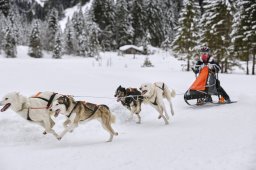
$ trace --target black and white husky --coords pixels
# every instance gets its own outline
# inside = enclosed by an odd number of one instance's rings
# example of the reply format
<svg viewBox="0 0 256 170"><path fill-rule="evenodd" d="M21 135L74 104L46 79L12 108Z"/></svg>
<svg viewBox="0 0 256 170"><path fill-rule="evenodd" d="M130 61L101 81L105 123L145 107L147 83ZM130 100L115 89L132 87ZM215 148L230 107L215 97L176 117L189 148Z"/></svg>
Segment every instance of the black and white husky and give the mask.
<svg viewBox="0 0 256 170"><path fill-rule="evenodd" d="M53 120L51 118L51 114L54 113L50 111L49 108L51 105L53 100L54 100L60 96L61 95L56 93L50 92L41 92L34 96L30 97L26 97L16 92L12 92L5 95L0 103L0 106L3 106L1 110L1 112L3 112L10 108L22 117L30 122L36 123L40 125L45 129L44 134L48 133L52 133L56 138L60 137L58 135L52 128L55 124Z"/></svg>
<svg viewBox="0 0 256 170"><path fill-rule="evenodd" d="M139 89L141 90L143 98L143 103L149 104L156 109L159 113L159 118L163 118L165 122L165 124L166 124L170 123L168 121L169 117L163 100L165 97L168 101L170 106L172 116L173 114L174 116L174 112L171 100L171 98L175 97L176 94L174 90L170 91L168 87L165 83L161 82L158 82L154 83L148 83L142 84L140 88Z"/></svg>
<svg viewBox="0 0 256 170"><path fill-rule="evenodd" d="M116 90L115 95L113 96L117 97L117 100L118 102L121 101L122 105L126 107L127 109L131 111L131 119L134 113L135 114L136 114L138 118L138 122L136 123L141 123L141 118L139 114L141 110L141 106L143 99L142 95L141 97L141 93L138 89L134 88L125 88L120 85Z"/></svg>

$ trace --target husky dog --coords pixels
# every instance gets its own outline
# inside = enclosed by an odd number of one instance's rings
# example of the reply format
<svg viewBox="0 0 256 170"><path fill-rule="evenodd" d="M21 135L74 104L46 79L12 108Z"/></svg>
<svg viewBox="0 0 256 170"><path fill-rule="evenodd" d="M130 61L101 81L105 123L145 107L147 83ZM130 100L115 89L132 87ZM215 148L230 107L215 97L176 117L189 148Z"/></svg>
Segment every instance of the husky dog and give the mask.
<svg viewBox="0 0 256 170"><path fill-rule="evenodd" d="M61 140L64 135L68 132L72 132L78 125L81 121L88 121L94 119L96 119L100 121L104 129L109 132L110 136L109 140L108 138L108 142L112 141L114 135L116 136L119 134L113 130L110 124L115 122L115 116L111 114L110 110L109 110L108 106L104 105L98 105L90 103L88 103L84 101L76 101L70 96L63 95L53 102L53 104L50 110L56 112L56 115L60 113L66 115L67 119L63 124L65 129L63 131L58 139Z"/></svg>
<svg viewBox="0 0 256 170"><path fill-rule="evenodd" d="M175 97L176 94L174 90L170 91L168 87L165 83L161 82L157 82L152 84L150 83L146 83L141 85L140 89L142 93L144 103L148 103L156 109L159 113L160 114L158 118L160 119L161 117L164 119L165 123L166 124L170 123L168 121L169 117L163 100L165 98L167 99L170 105L172 115L174 115L174 112L171 100L172 97ZM163 113L164 111L165 115Z"/></svg>
<svg viewBox="0 0 256 170"><path fill-rule="evenodd" d="M43 134L50 133L51 133L57 138L59 137L55 131L52 128L55 124L50 115L53 113L49 111L50 104L51 105L53 100L59 96L61 96L59 94L51 92L41 92L34 96L30 97L26 97L16 92L11 92L13 93L9 93L3 97L2 101L0 101L0 106L4 106L3 107L0 112L3 112L10 108L22 117L28 121L37 123L42 126L45 130Z"/></svg>
<svg viewBox="0 0 256 170"><path fill-rule="evenodd" d="M136 123L141 123L141 118L139 114L141 110L141 104L143 100L143 97L141 96L141 92L135 88L125 88L120 85L116 90L115 95L113 96L117 97L117 100L118 102L121 101L122 105L126 107L127 109L131 111L131 119L134 113L135 114L136 114L138 118L138 122Z"/></svg>

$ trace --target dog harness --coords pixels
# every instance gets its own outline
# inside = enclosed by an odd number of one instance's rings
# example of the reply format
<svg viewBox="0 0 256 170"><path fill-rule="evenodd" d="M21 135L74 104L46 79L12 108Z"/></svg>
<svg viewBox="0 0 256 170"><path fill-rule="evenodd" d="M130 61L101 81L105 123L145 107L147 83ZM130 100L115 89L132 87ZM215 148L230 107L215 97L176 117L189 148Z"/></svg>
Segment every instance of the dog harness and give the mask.
<svg viewBox="0 0 256 170"><path fill-rule="evenodd" d="M69 115L66 116L68 117L69 119L71 115L77 106L78 104L78 102L76 102L75 106L73 108L69 114Z"/></svg>
<svg viewBox="0 0 256 170"><path fill-rule="evenodd" d="M155 100L153 103L151 101L152 104L157 106L158 105L157 102L157 97L156 95Z"/></svg>
<svg viewBox="0 0 256 170"><path fill-rule="evenodd" d="M92 112L91 113L91 114L87 119L91 118L95 113L98 109L100 107L98 105L94 104L93 105L95 106L94 109L89 108L86 104L88 102L83 101L82 103L86 109L87 109ZM108 108L107 105L106 107Z"/></svg>
<svg viewBox="0 0 256 170"><path fill-rule="evenodd" d="M155 86L159 88L164 91L164 85L166 84L163 83L162 87L157 86L155 82Z"/></svg>
<svg viewBox="0 0 256 170"><path fill-rule="evenodd" d="M29 121L34 121L30 118L29 113L30 109L28 108L27 114L27 118L25 118Z"/></svg>
<svg viewBox="0 0 256 170"><path fill-rule="evenodd" d="M152 104L157 106L158 105L157 102L157 97L156 95L155 101L152 103L151 101ZM159 88L164 91L164 82L162 86L163 87L160 87L155 84L155 86Z"/></svg>
<svg viewBox="0 0 256 170"><path fill-rule="evenodd" d="M71 111L69 115L66 116L68 117L69 119L71 115L75 109L78 105L79 103L83 104L84 107L90 111L91 111L91 114L87 119L91 118L98 109L100 107L97 105L95 105L94 109L92 109L87 106L85 101L80 101L76 102L76 103L74 107ZM104 106L108 108L108 107L104 105Z"/></svg>
<svg viewBox="0 0 256 170"><path fill-rule="evenodd" d="M47 102L46 110L47 109L51 106L53 100L57 93L53 93L50 97L49 100L45 98L38 96L42 93L41 92L37 93L34 97L33 95L32 98L38 98Z"/></svg>
<svg viewBox="0 0 256 170"><path fill-rule="evenodd" d="M30 108L25 108L25 105L24 107L25 103L23 103L21 109L16 112L20 112L24 110L24 109L28 109L26 119L29 121L34 121L30 118L29 114L30 110Z"/></svg>

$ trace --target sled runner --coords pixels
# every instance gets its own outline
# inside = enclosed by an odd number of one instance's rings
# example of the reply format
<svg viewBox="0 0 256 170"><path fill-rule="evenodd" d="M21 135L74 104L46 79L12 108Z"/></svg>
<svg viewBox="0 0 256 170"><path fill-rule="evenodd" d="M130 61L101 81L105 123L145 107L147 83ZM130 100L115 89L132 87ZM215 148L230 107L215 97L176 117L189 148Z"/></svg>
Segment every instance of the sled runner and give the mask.
<svg viewBox="0 0 256 170"><path fill-rule="evenodd" d="M208 66L206 65L201 69L199 74L196 79L187 91L185 92L184 97L185 102L189 105L193 105L187 101L192 100L196 100L198 106L206 103L208 102L212 102L211 95L214 95L219 96L219 94L216 87L217 77L217 75L212 73Z"/></svg>

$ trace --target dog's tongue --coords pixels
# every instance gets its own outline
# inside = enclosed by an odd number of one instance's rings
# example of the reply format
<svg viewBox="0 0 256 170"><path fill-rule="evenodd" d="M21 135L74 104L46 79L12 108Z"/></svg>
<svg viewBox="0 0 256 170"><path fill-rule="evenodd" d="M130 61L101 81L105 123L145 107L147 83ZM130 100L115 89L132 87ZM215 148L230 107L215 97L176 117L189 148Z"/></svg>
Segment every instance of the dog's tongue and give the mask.
<svg viewBox="0 0 256 170"><path fill-rule="evenodd" d="M54 116L57 117L59 114L60 113L60 109L57 109L55 112Z"/></svg>
<svg viewBox="0 0 256 170"><path fill-rule="evenodd" d="M12 104L8 103L1 109L1 112L3 112L7 110L11 105Z"/></svg>

